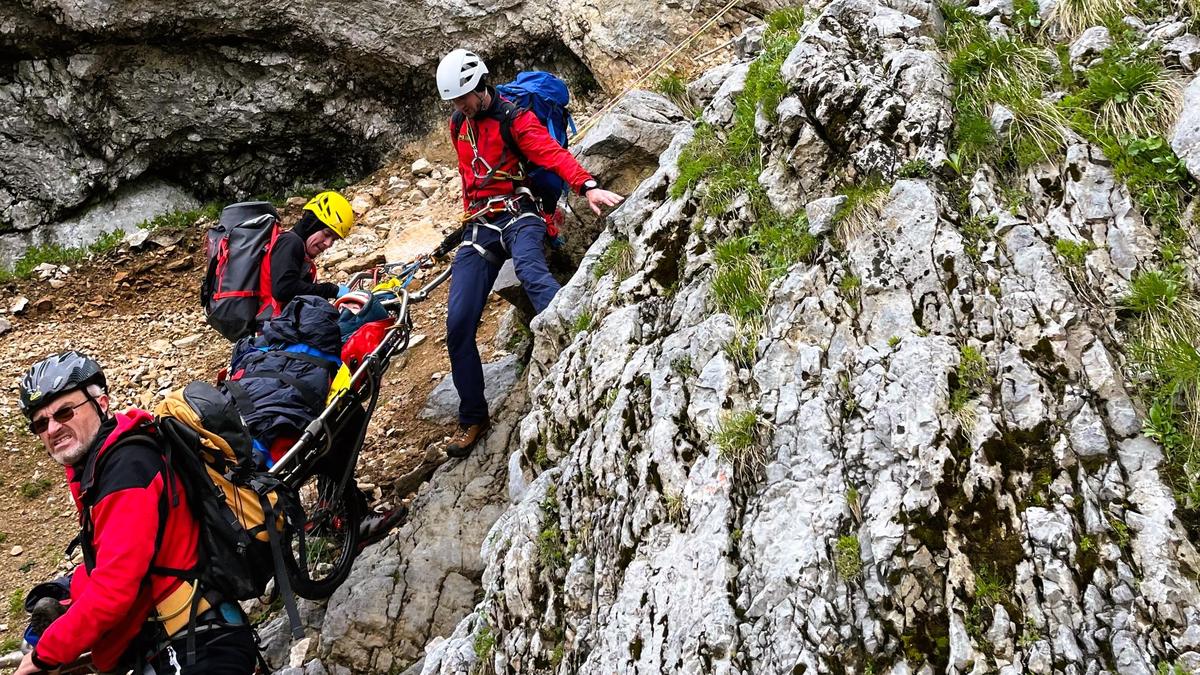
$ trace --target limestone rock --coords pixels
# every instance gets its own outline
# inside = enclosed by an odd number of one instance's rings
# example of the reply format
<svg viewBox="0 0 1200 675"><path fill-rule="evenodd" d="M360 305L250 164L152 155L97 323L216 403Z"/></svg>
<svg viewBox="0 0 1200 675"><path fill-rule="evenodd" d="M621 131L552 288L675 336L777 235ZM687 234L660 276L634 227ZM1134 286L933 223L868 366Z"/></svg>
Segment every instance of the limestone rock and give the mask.
<svg viewBox="0 0 1200 675"><path fill-rule="evenodd" d="M1171 134L1171 145L1176 154L1186 163L1189 172L1194 179L1200 178L1200 77L1194 77L1184 90L1180 116L1173 128Z"/></svg>
<svg viewBox="0 0 1200 675"><path fill-rule="evenodd" d="M483 368L485 387L485 395L488 401L489 411L498 410L515 384L520 370L520 364L516 355L509 355L498 361L485 364ZM460 399L454 385L452 377L445 377L430 394L424 407L419 414L420 418L444 424L449 424L457 420Z"/></svg>
<svg viewBox="0 0 1200 675"><path fill-rule="evenodd" d="M1102 52L1113 44L1108 28L1101 26L1094 26L1084 31L1069 47L1069 56L1072 66L1081 70L1089 66Z"/></svg>
<svg viewBox="0 0 1200 675"><path fill-rule="evenodd" d="M426 158L420 158L412 164L410 169L412 174L417 177L426 177L433 173L433 166Z"/></svg>
<svg viewBox="0 0 1200 675"><path fill-rule="evenodd" d="M805 260L783 259L760 290L750 335L724 288L724 242L757 230L744 200L718 216L700 216L704 186L671 197L692 126L677 123L657 164L606 222L551 305L532 320L528 364L499 410L492 411L493 431L470 458L443 467L413 501L411 520L391 538L367 550L334 598L321 630L321 663L357 672L494 673L552 669L582 673L864 672L886 655L894 672L1139 672L1200 647L1200 589L1191 573L1198 558L1163 474L1164 450L1143 433L1115 312L1136 271L1157 265L1157 237L1100 150L1072 139L1063 159L1001 178L985 166L972 175L966 202L939 180L898 179L879 195L878 211L861 231L828 235L834 180L889 173L916 157L935 162L950 139L950 88L935 40L941 25L936 5L920 0L833 0L813 8L781 70L785 86L775 116L756 117L764 170L757 179L774 206L804 211L824 242ZM725 134L742 65L704 76L704 119ZM629 243L633 273L621 282L595 272L606 250L617 240ZM1070 266L1055 250L1060 240L1092 243L1082 266ZM1030 193L1016 209L1005 202L1017 188Z"/></svg>
<svg viewBox="0 0 1200 675"><path fill-rule="evenodd" d="M144 180L124 186L110 197L84 209L77 215L59 221L50 226L30 229L43 221L37 219L27 220L17 217L11 219L21 232L0 234L0 265L10 265L28 246L52 244L68 248L85 247L98 239L101 235L120 230L132 237L141 237L138 225L159 215L198 208L199 202L180 187L158 180ZM0 220L4 211L4 197L0 195ZM53 181L67 180L65 176L54 176ZM46 167L38 167L36 171L44 171ZM0 88L0 100L4 99Z"/></svg>
<svg viewBox="0 0 1200 675"><path fill-rule="evenodd" d="M1187 72L1194 73L1200 68L1200 37L1192 34L1184 34L1165 44L1162 49L1164 57L1169 64L1176 64Z"/></svg>
<svg viewBox="0 0 1200 675"><path fill-rule="evenodd" d="M810 234L817 236L825 235L832 230L834 219L838 211L848 199L844 194L831 197L818 199L811 202L806 206L806 212Z"/></svg>
<svg viewBox="0 0 1200 675"><path fill-rule="evenodd" d="M575 4L513 3L491 0L475 5L439 5L430 14L403 0L376 0L354 11L331 12L320 1L225 2L203 7L156 1L135 6L53 0L35 5L8 5L4 9L2 40L12 66L0 88L0 153L7 158L0 170L0 221L22 230L68 219L95 199L161 176L184 177L196 193L219 194L229 199L285 189L299 180L317 180L338 171L358 175L442 113L431 82L437 61L453 47L476 44L494 72L513 72L521 67L539 67L565 75L571 82L594 78L616 90L628 74L653 64L664 45L675 44L694 32L708 12L689 6L656 6L636 0L613 0L601 11ZM31 243L7 234L4 258ZM40 237L59 239L76 235L76 228L60 227ZM162 210L139 214L124 230ZM537 54L534 62L519 61L519 54ZM285 35L287 39L262 41L261 35ZM385 92L410 92L400 98Z"/></svg>

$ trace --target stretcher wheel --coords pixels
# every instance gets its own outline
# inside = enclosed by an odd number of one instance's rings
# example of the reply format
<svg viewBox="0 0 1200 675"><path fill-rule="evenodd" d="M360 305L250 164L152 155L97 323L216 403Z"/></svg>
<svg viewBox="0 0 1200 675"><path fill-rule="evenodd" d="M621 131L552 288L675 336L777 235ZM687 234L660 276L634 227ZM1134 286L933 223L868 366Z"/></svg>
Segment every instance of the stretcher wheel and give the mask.
<svg viewBox="0 0 1200 675"><path fill-rule="evenodd" d="M346 490L339 490L338 479L317 471L304 480L297 491L306 519L304 526L295 530L286 539L283 552L285 565L293 590L297 595L312 600L326 599L344 582L350 571L357 554L359 527L363 514L363 506L353 482Z"/></svg>

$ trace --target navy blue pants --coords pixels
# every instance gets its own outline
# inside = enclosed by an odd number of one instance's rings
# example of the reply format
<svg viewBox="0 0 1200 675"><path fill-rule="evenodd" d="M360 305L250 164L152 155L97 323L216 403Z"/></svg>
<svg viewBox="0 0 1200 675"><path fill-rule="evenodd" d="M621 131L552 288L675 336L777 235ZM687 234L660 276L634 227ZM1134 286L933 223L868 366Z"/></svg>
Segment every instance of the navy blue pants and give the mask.
<svg viewBox="0 0 1200 675"><path fill-rule="evenodd" d="M501 266L489 262L472 247L464 246L458 249L452 264L447 320L447 344L454 383L460 396L459 421L465 425L485 423L488 419L488 409L485 397L482 364L476 341L477 329L490 292ZM506 217L496 221L496 225L504 227L503 233L479 225L476 242L501 261L512 257L516 274L537 313L546 308L561 287L550 274L543 250L546 227L544 220L536 214L524 214L518 217ZM473 233L468 228L467 239Z"/></svg>

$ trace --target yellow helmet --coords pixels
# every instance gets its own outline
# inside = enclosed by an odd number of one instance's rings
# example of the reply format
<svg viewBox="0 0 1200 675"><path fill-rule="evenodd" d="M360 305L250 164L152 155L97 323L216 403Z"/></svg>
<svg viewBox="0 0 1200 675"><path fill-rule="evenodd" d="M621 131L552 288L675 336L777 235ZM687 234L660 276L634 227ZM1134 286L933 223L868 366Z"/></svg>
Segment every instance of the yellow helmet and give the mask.
<svg viewBox="0 0 1200 675"><path fill-rule="evenodd" d="M339 238L344 239L349 233L355 221L354 213L349 202L339 193L332 191L328 191L317 194L305 205L304 210L313 212L321 222L335 232Z"/></svg>

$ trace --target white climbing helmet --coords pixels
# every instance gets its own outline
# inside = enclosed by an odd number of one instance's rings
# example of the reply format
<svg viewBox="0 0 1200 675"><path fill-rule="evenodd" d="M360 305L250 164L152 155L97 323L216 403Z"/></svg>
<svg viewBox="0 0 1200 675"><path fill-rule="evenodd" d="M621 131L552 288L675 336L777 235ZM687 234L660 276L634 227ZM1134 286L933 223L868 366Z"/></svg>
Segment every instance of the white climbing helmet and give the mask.
<svg viewBox="0 0 1200 675"><path fill-rule="evenodd" d="M438 65L436 77L438 89L442 100L451 100L475 90L483 76L488 73L488 69L481 58L473 52L463 49L455 49L445 56Z"/></svg>

